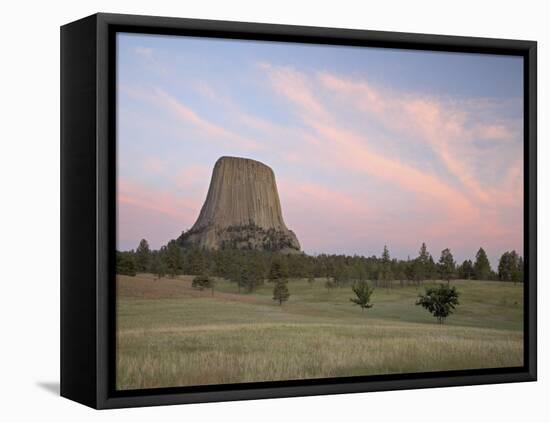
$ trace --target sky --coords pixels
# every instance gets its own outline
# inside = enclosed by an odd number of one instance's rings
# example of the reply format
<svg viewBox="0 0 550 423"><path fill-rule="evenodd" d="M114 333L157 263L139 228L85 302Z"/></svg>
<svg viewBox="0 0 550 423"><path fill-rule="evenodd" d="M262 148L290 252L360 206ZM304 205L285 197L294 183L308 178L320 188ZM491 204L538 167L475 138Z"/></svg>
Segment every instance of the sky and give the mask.
<svg viewBox="0 0 550 423"><path fill-rule="evenodd" d="M305 253L380 255L385 244L394 258L416 257L423 241L437 261L442 249L450 248L457 262L474 256L481 245L487 252L494 267L501 253L514 249L523 255L523 62L521 57L319 45L136 34L117 34L117 249L134 249L144 237L155 250L193 226L206 196L214 163L220 156L238 156L262 161L274 170L286 226L295 232Z"/></svg>

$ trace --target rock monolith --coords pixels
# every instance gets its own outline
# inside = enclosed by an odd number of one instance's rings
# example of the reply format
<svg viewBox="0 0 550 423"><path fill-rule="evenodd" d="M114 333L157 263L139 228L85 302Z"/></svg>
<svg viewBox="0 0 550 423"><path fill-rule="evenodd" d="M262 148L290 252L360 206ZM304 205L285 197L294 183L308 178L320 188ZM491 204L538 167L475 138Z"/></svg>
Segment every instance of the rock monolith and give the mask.
<svg viewBox="0 0 550 423"><path fill-rule="evenodd" d="M300 245L294 232L288 229L284 222L274 173L272 169L263 163L250 159L234 157L221 157L215 164L207 196L197 220L190 230L182 234L178 240L182 246L194 246L214 250L228 248L276 251L291 253L300 251Z"/></svg>

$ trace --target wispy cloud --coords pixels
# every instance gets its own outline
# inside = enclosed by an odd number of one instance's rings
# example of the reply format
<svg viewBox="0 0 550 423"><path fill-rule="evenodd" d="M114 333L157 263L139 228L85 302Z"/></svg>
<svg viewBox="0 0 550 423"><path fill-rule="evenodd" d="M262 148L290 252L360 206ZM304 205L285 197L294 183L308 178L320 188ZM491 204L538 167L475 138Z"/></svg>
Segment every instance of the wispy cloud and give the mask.
<svg viewBox="0 0 550 423"><path fill-rule="evenodd" d="M199 131L201 135L206 136L215 141L235 144L244 148L255 149L259 148L258 142L227 129L204 118L181 101L170 95L160 89L155 89L154 92L155 97L159 104L165 107L185 123L193 126L195 130Z"/></svg>
<svg viewBox="0 0 550 423"><path fill-rule="evenodd" d="M446 212L431 222L432 229L426 228L425 232L444 233L446 225L456 229L472 228L477 227L489 237L509 233L495 209L509 202L509 191L517 192L517 185L503 183L495 186L483 184L475 173L474 164L469 162L472 155L480 154L473 143L475 135L508 143L512 131L500 124L476 123L476 119L468 111L456 107L450 108L436 99L430 99L405 93L383 93L365 81L356 82L325 73L311 77L286 67L281 69L264 64L260 67L266 72L275 92L289 101L311 131L316 143L316 156L330 158L331 166L337 166L343 170L364 173L404 190L417 193L418 199L428 207L432 204L443 205ZM337 108L322 94L324 89L333 92L345 103L346 110L358 112L382 123L388 131L388 136L403 137L412 133L418 141L426 143L439 158L440 162L455 179L459 185L446 182L443 176L406 162L406 155L397 157L381 153L373 147L378 143L376 138L349 128L353 127L345 116L329 111ZM508 178L518 182L518 171L510 171ZM493 215L494 219L486 220L487 215ZM521 205L521 197L516 197L516 201Z"/></svg>
<svg viewBox="0 0 550 423"><path fill-rule="evenodd" d="M474 140L479 139L507 142L513 139L517 129L503 123L479 122L477 112L470 109L468 103L445 102L440 99L416 95L412 93L397 93L376 88L364 80L357 81L341 78L331 74L323 73L318 76L322 85L341 96L346 96L359 110L372 115L390 131L403 136L414 134L418 140L428 143L447 169L476 201L487 203L498 201L498 196L492 196L485 187L481 186L468 160L473 156L479 155L481 151L475 151ZM490 103L484 103L485 109L495 106Z"/></svg>

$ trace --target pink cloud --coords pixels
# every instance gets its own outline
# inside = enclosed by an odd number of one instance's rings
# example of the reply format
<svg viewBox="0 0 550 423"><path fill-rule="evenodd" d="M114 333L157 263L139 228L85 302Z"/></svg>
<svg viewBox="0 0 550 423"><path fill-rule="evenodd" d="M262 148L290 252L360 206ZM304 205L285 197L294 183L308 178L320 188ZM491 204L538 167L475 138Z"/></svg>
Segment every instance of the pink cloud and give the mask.
<svg viewBox="0 0 550 423"><path fill-rule="evenodd" d="M408 93L395 93L388 90L377 89L364 80L355 81L338 77L327 73L322 73L317 77L324 87L351 101L359 110L373 115L389 129L404 135L416 134L418 138L428 143L454 177L464 186L473 199L487 203L498 202L500 198L491 196L491 191L479 183L472 166L468 161L469 157L480 155L472 148L472 141L478 138L509 141L515 131L504 124L476 123L472 130L467 123L477 118L468 108L460 109L456 104L445 103L438 99L429 98ZM490 103L485 102L484 107L491 107Z"/></svg>
<svg viewBox="0 0 550 423"><path fill-rule="evenodd" d="M462 219L473 219L477 213L470 201L460 192L443 183L438 177L421 171L396 159L391 159L370 150L366 145L363 139L352 132L326 125L314 124L317 133L335 145L327 154L331 151L338 151L332 154L333 160L338 161L341 167L352 168L358 172L367 173L373 177L383 179L404 189L415 192L441 202L448 208L449 214Z"/></svg>
<svg viewBox="0 0 550 423"><path fill-rule="evenodd" d="M501 124L488 124L486 125L481 125L475 128L475 134L480 138L488 140L499 141L513 141L513 134L512 130L505 125Z"/></svg>
<svg viewBox="0 0 550 423"><path fill-rule="evenodd" d="M511 171L503 186L493 187L481 184L468 159L478 153L472 145L473 134L496 137L504 135L505 129L478 124L473 132L469 127L471 117L466 110L455 107L447 107L440 100L381 92L364 81L356 82L326 74L319 75L320 85L314 85L314 80L294 70L276 68L264 65L275 91L295 106L303 121L313 132L308 138L315 147L316 158L348 172L352 171L365 174L417 194L416 200L429 216L435 206L439 211L428 225L419 231L433 237L444 234L453 239L455 244L467 243L472 230L489 238L511 240L515 234L522 233L521 228L508 229L498 209L510 196L502 195L502 191L512 186L510 180L518 180L518 171ZM450 185L437 175L371 148L372 141L367 134L354 132L339 116L331 114L328 110L337 106L327 103L327 98L313 93L321 93L324 87L336 93L340 102L339 107L349 107L363 113L369 113L398 136L414 134L430 146L450 172L460 183L460 189ZM516 201L521 205L521 197L516 197ZM408 232L418 232L410 226Z"/></svg>
<svg viewBox="0 0 550 423"><path fill-rule="evenodd" d="M119 177L117 184L118 228L119 239L132 240L139 239L146 236L146 232L154 234L154 225L150 225L151 221L158 222L171 222L170 228L174 230L168 238L161 242L165 243L170 239L178 236L182 230L191 227L198 215L202 203L201 199L185 196L178 196L169 191L161 191L138 184ZM148 216L146 221L139 217ZM157 243L156 247L162 245Z"/></svg>
<svg viewBox="0 0 550 423"><path fill-rule="evenodd" d="M317 139L322 138L325 142L317 148L317 154L322 154L322 148L327 156L331 158L331 162L347 169L351 167L358 171L368 173L372 176L390 181L406 189L437 198L447 204L452 211L464 218L472 216L475 212L468 199L461 193L445 184L438 178L407 165L394 158L387 157L373 151L368 146L364 138L350 131L339 127L323 105L313 94L304 77L295 71L286 69L278 70L264 65L274 83L275 90L296 105L304 116L307 123L316 133ZM437 113L437 109L429 108L429 104L418 105L424 112L428 111L427 116L432 116ZM331 77L330 82L333 87L349 87L343 82ZM377 95L371 92L369 97L377 99Z"/></svg>
<svg viewBox="0 0 550 423"><path fill-rule="evenodd" d="M263 63L260 68L266 71L272 85L277 92L288 99L293 103L299 106L301 112L305 112L308 116L312 115L322 119L328 119L330 115L326 111L324 107L320 104L311 91L310 84L305 76L289 67L276 67Z"/></svg>

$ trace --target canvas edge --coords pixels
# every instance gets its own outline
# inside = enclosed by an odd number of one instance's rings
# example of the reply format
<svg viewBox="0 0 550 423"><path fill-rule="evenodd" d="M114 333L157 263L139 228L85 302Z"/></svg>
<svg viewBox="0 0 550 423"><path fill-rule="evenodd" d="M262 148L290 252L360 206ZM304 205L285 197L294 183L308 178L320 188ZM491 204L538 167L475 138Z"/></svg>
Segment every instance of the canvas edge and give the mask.
<svg viewBox="0 0 550 423"><path fill-rule="evenodd" d="M96 44L95 39L97 16L90 16L60 28L61 61L60 102L60 192L60 248L60 395L91 407L97 407L96 382L97 352L96 263L96 182L96 152L95 148L96 126Z"/></svg>

